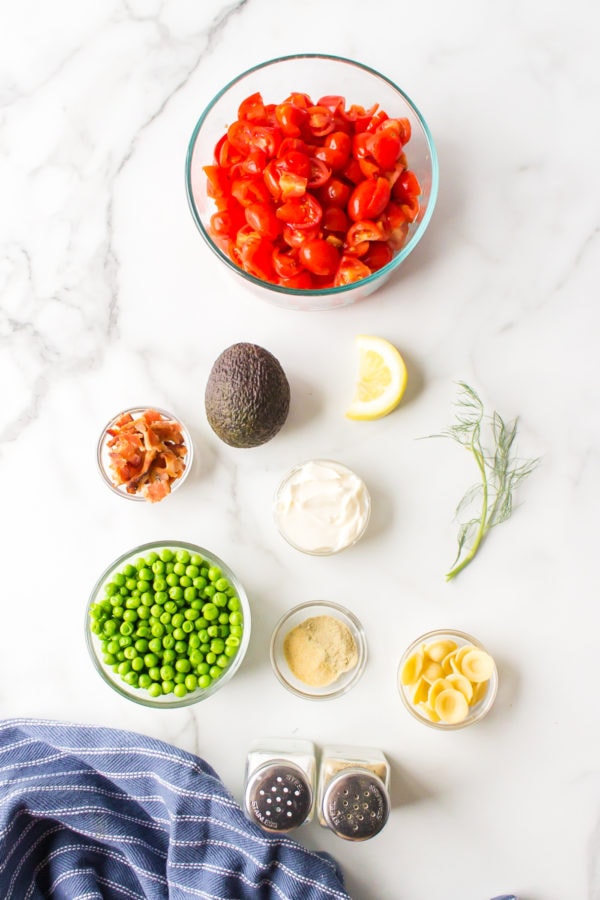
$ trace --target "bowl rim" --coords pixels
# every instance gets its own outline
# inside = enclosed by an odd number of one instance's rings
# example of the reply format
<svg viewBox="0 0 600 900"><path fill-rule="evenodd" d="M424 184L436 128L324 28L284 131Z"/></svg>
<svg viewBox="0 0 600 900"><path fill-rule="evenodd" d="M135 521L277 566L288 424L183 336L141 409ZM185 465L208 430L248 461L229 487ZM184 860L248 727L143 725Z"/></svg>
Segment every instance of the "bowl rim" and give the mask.
<svg viewBox="0 0 600 900"><path fill-rule="evenodd" d="M453 628L439 628L424 633L411 642L403 652L398 663L396 679L397 688L403 703L406 708L416 720L438 731L450 731L459 730L482 720L489 712L493 706L497 695L499 677L495 658L481 641L469 633ZM445 637L455 637L489 654L494 664L493 674L489 680L489 686L484 698L477 705L481 704L480 710L471 713L462 721L455 723L434 722L421 714L414 706L408 698L406 688L401 684L400 675L403 664L419 645L435 638Z"/></svg>
<svg viewBox="0 0 600 900"><path fill-rule="evenodd" d="M320 557L335 556L353 547L364 537L370 522L372 511L372 498L368 487L362 476L349 466L334 459L322 457L310 457L290 467L280 481L275 492L272 505L272 512L274 521L279 534L292 549L309 556ZM364 488L367 506L367 512L363 527L353 540L336 550L328 551L318 551L308 550L300 546L291 540L281 527L277 514L277 506L281 492L293 475L309 463L319 463L337 467L347 472L360 480Z"/></svg>
<svg viewBox="0 0 600 900"><path fill-rule="evenodd" d="M279 294L301 298L339 296L361 287L366 287L390 275L408 256L415 248L426 231L436 205L439 186L439 164L437 151L427 122L410 96L388 77L369 65L344 56L314 52L307 52L274 57L248 68L227 82L206 106L196 123L189 141L185 159L185 183L188 205L195 223L206 243L228 268L244 280L257 287ZM432 175L429 201L424 215L408 241L389 263L357 282L331 287L311 290L287 287L264 281L248 273L235 264L213 241L204 226L194 201L191 179L192 159L197 136L210 111L233 86L255 72L278 63L303 59L321 59L350 65L382 80L403 97L422 127L427 143L431 164Z"/></svg>
<svg viewBox="0 0 600 900"><path fill-rule="evenodd" d="M274 627L271 636L269 648L269 655L273 672L281 684L294 695L303 699L320 701L325 700L332 700L345 694L354 687L363 675L368 659L368 648L364 628L361 622L355 614L347 608L335 602L323 600L313 600L301 603L291 608L281 615ZM350 627L357 646L358 660L347 681L340 686L336 688L336 682L331 683L332 690L325 693L312 693L309 684L305 689L299 688L287 680L276 659L275 647L282 631L288 621L299 613L318 608L328 610L334 613Z"/></svg>
<svg viewBox="0 0 600 900"><path fill-rule="evenodd" d="M102 574L98 577L89 595L84 614L84 629L87 649L96 670L105 682L122 697L139 705L155 709L170 709L186 707L202 701L213 695L231 679L242 664L249 645L251 629L251 612L248 596L238 577L224 561L214 553L199 545L187 541L175 540L155 540L137 546L122 554L103 570ZM199 688L183 697L170 700L162 700L152 697L142 690L138 696L133 693L136 689L120 682L108 672L99 657L97 646L98 640L89 627L90 606L98 600L98 595L109 575L125 564L127 560L159 548L164 549L183 549L199 554L220 568L236 590L243 613L243 631L238 651L223 674L206 689Z"/></svg>
<svg viewBox="0 0 600 900"><path fill-rule="evenodd" d="M192 467L194 458L194 447L190 432L181 418L156 405L134 405L115 414L103 427L97 442L96 457L97 465L101 476L105 484L110 488L112 492L124 499L144 503L148 502L145 497L139 494L130 494L119 486L114 484L107 471L102 458L108 430L117 419L126 414L140 413L144 411L153 410L161 414L162 416L178 423L181 428L185 444L188 450L184 472L181 476L171 483L171 489L165 500L172 494L181 487L187 478Z"/></svg>

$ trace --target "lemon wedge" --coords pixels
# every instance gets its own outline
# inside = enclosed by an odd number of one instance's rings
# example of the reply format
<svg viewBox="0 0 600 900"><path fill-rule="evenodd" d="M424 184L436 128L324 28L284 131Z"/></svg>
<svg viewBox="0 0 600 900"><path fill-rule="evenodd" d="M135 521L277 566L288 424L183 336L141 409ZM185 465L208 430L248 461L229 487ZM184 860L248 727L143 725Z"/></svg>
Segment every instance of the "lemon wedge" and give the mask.
<svg viewBox="0 0 600 900"><path fill-rule="evenodd" d="M346 412L346 417L355 420L373 420L389 414L399 403L405 391L407 380L407 372L405 362L396 347L386 340L375 336L360 335L355 338L359 356L358 365L358 375L353 400Z"/></svg>

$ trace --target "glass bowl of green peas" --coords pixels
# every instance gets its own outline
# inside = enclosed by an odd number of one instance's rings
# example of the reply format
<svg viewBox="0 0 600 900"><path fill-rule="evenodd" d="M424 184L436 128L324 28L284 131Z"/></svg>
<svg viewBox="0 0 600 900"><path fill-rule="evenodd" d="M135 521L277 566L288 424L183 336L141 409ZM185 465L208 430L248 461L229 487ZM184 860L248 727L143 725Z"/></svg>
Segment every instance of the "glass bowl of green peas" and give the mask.
<svg viewBox="0 0 600 900"><path fill-rule="evenodd" d="M177 708L193 704L212 696L231 679L243 661L250 639L250 608L245 590L232 570L212 552L191 543L175 541L157 541L141 545L123 554L106 568L93 587L85 614L85 635L92 662L104 681L123 697L148 707Z"/></svg>

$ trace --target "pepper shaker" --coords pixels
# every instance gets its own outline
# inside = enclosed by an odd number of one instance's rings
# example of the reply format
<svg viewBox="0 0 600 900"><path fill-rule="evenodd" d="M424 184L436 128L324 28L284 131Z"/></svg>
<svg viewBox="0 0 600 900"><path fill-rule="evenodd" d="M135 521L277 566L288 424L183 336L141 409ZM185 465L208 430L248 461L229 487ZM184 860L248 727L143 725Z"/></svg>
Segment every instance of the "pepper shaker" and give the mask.
<svg viewBox="0 0 600 900"><path fill-rule="evenodd" d="M371 838L381 831L388 819L390 808L389 788L390 784L390 766L382 751L374 748L337 745L327 745L323 747L319 772L318 815L320 824L331 829L338 836L349 841L361 841Z"/></svg>
<svg viewBox="0 0 600 900"><path fill-rule="evenodd" d="M247 756L245 784L244 807L247 816L264 830L271 832L287 832L311 820L314 813L316 771L315 746L311 741L300 739L272 738L255 741L251 746Z"/></svg>

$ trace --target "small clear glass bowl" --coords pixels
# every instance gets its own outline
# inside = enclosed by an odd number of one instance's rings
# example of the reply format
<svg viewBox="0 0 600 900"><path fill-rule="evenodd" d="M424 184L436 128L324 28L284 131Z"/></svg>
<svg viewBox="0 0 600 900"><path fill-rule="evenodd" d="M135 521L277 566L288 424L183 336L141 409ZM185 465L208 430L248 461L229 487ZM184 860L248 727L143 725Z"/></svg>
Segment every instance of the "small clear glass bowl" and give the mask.
<svg viewBox="0 0 600 900"><path fill-rule="evenodd" d="M436 203L439 177L437 156L430 130L422 115L409 97L387 77L359 62L331 55L306 53L268 60L242 73L223 87L204 110L193 131L188 148L185 166L186 191L191 214L205 242L218 259L256 295L282 308L315 311L343 307L363 299L385 283L411 253L425 233ZM230 124L236 120L239 104L249 95L260 91L266 103L280 103L290 92L307 92L316 99L325 95L345 95L348 104L359 104L367 108L376 102L391 117L408 118L413 133L405 151L409 166L421 184L420 209L416 219L410 226L406 243L388 264L358 282L331 288L310 290L289 288L260 280L241 269L217 245L210 234L210 219L216 207L207 193L207 181L202 167L213 163L215 146Z"/></svg>
<svg viewBox="0 0 600 900"><path fill-rule="evenodd" d="M408 711L419 721L437 730L448 731L461 729L480 721L489 712L493 705L496 697L498 686L498 675L495 660L492 675L487 683L487 689L477 703L470 707L468 715L461 721L454 723L449 723L441 721L433 721L412 702L413 686L406 686L401 683L401 674L404 664L421 645L447 639L455 642L459 648L468 644L491 655L479 640L467 633L452 629L441 629L431 631L420 636L407 647L400 660L397 675L397 684L401 699Z"/></svg>
<svg viewBox="0 0 600 900"><path fill-rule="evenodd" d="M298 697L315 700L326 700L339 697L346 693L358 682L364 671L367 660L367 647L365 635L362 625L358 619L352 612L340 605L325 601L309 601L293 608L284 614L275 626L270 643L270 658L274 673L283 686ZM351 669L343 673L329 685L318 687L308 685L296 677L289 667L284 651L284 642L288 633L307 619L315 616L329 616L344 624L349 630L354 640L358 656L356 665Z"/></svg>
<svg viewBox="0 0 600 900"><path fill-rule="evenodd" d="M293 466L284 477L277 488L274 501L273 512L275 523L280 534L289 545L300 552L314 556L329 556L334 555L353 546L363 537L369 524L371 512L371 498L365 482L350 468L334 460L322 459L311 459ZM291 482L302 469L312 464L328 467L357 478L360 483L362 494L362 503L364 503L363 518L356 533L341 545L333 547L308 548L295 541L286 530L283 518L282 499ZM312 523L317 519L312 511L309 518Z"/></svg>
<svg viewBox="0 0 600 900"><path fill-rule="evenodd" d="M245 590L235 574L226 563L210 551L191 543L172 540L165 540L142 544L126 552L108 566L98 579L92 590L86 609L84 626L86 642L91 659L97 671L105 682L122 697L143 706L166 709L179 708L191 705L211 697L230 681L241 665L249 645L251 626L250 606ZM215 680L206 688L198 688L181 698L172 693L153 698L146 689L129 685L104 662L99 638L90 629L90 609L93 604L105 598L104 588L128 563L134 564L138 559L143 558L152 551L157 552L167 548L175 551L186 550L191 554L198 554L211 566L216 566L235 589L240 604L243 620L243 629L239 646L236 654L221 676Z"/></svg>
<svg viewBox="0 0 600 900"><path fill-rule="evenodd" d="M164 418L177 422L181 429L187 452L185 459L185 468L182 475L171 483L170 492L164 499L168 497L181 487L187 478L192 466L194 453L193 443L189 431L180 418L159 407L146 405L131 407L118 413L102 429L97 446L97 462L99 471L106 485L116 494L126 499L138 502L149 502L143 495L129 493L124 485L117 485L112 481L107 443L110 437L109 430L122 416L129 414L134 418L150 410L155 410Z"/></svg>

